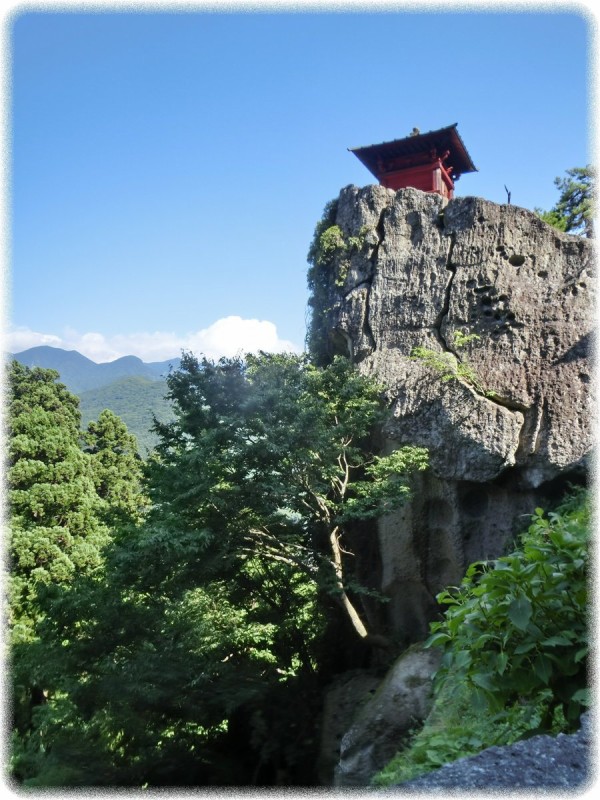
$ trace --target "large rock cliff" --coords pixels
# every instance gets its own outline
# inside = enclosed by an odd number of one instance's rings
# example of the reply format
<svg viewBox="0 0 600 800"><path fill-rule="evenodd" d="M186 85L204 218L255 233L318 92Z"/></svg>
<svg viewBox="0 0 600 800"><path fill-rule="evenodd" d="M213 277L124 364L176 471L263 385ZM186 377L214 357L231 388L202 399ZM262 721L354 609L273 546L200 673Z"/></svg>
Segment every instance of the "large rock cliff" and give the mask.
<svg viewBox="0 0 600 800"><path fill-rule="evenodd" d="M348 186L329 207L317 231L311 254L312 324L309 339L313 355L325 362L337 353L349 356L362 372L376 377L384 386L393 414L383 433L383 447L390 450L409 443L429 448L431 469L415 478L413 499L398 512L378 521L378 553L373 550L373 536L357 537L352 543L363 582L387 595L388 604L364 609L372 629L378 627L406 646L424 639L437 609L435 597L445 586L458 584L470 562L500 556L537 506L548 509L560 498L568 482L584 482L591 445L590 387L591 383L590 342L594 314L591 242L558 232L527 210L471 197L445 202L441 197L411 189L396 192L377 186ZM409 674L420 675L414 697L406 681L393 678L406 672L408 662L402 655L381 685L361 699L356 696L357 679L332 688L330 713L324 715L322 762L326 774L339 786L366 785L400 744L409 726L428 713L423 676L431 673L430 654L412 650ZM336 712L349 690L348 700L361 710L351 720ZM416 347L439 363L437 369L414 355ZM404 714L395 713L399 701Z"/></svg>
<svg viewBox="0 0 600 800"><path fill-rule="evenodd" d="M527 210L470 197L445 202L441 197L409 188L395 192L379 186L348 186L329 210L329 233L320 239L328 245L313 268L313 340L324 359L340 352L351 357L362 372L376 376L386 387L393 415L384 433L388 450L409 443L429 447L431 468L417 483L413 501L397 513L380 521L381 590L389 597L387 627L408 643L423 638L435 609L435 595L446 586L460 580L469 562L501 555L508 539L524 526L527 514L558 499L567 481L582 480L591 445L589 398L591 374L589 347L593 321L592 249L589 240L558 232ZM411 355L416 347L441 355L446 364L460 365L472 379L449 378ZM462 348L456 347L456 334L469 337Z"/></svg>

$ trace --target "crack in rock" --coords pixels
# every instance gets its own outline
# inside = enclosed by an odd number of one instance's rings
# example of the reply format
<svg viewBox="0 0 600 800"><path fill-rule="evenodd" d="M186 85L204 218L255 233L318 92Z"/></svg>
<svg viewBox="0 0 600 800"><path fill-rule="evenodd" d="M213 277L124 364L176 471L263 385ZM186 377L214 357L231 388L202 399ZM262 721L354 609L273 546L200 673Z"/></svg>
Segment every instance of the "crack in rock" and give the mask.
<svg viewBox="0 0 600 800"><path fill-rule="evenodd" d="M449 346L442 332L442 326L445 319L449 314L452 286L457 270L457 266L451 261L457 235L453 232L450 236L450 241L446 265L446 269L450 272L450 276L446 285L443 306L434 323L433 327L434 333L444 351L452 354L460 361L458 354Z"/></svg>
<svg viewBox="0 0 600 800"><path fill-rule="evenodd" d="M389 209L386 205L381 212L375 230L377 237L377 242L374 246L370 259L372 269L365 301L365 312L363 322L363 332L373 352L377 349L377 343L370 320L370 314L371 300L370 296L371 292L373 278L377 267L380 247L385 237L385 216L389 213Z"/></svg>
<svg viewBox="0 0 600 800"><path fill-rule="evenodd" d="M453 263L452 258L456 242L456 232L452 232L451 236L446 265L446 269L451 273L445 289L443 306L434 323L433 327L434 333L444 351L454 356L459 362L464 363L456 348L451 347L442 332L444 321L449 317L453 283L457 273L458 265ZM510 411L525 414L530 407L502 397L494 392L484 392L467 380L463 380L458 375L456 379L469 386L478 396L483 397L493 403Z"/></svg>

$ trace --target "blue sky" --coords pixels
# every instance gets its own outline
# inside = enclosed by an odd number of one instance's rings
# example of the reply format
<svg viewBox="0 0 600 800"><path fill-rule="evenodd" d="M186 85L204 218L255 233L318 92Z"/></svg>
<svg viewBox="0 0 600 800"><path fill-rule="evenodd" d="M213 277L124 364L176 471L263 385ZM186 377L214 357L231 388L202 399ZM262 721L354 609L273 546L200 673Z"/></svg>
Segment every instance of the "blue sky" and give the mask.
<svg viewBox="0 0 600 800"><path fill-rule="evenodd" d="M457 195L477 195L499 203L506 202L505 183L516 206L550 208L558 198L553 178L592 160L591 101L592 16L558 7L496 12L480 9L461 12L450 2L449 11L423 10L249 11L215 12L192 6L184 13L156 3L150 10L82 12L82 6L14 12L4 20L9 48L9 260L7 349L18 351L42 342L77 350L100 362L133 352L149 362L177 355L183 346L215 357L242 348L286 349L303 347L306 312L306 254L323 206L347 184L366 185L374 179L347 148L404 137L417 125L423 132L456 123L478 171L459 179Z"/></svg>

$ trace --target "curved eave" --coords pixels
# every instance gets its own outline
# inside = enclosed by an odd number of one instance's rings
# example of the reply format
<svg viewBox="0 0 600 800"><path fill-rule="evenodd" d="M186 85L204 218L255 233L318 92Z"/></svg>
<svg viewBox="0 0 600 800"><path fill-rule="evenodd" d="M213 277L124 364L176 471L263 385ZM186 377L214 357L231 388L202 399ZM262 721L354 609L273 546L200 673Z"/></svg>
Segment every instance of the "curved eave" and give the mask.
<svg viewBox="0 0 600 800"><path fill-rule="evenodd" d="M440 152L446 149L451 151L450 159L452 163L454 173L461 174L478 171L473 162L457 130L457 122L453 125L442 129L364 147L348 148L364 165L374 176L379 177L378 162L383 159L390 159L409 156L417 156L430 150L434 147Z"/></svg>

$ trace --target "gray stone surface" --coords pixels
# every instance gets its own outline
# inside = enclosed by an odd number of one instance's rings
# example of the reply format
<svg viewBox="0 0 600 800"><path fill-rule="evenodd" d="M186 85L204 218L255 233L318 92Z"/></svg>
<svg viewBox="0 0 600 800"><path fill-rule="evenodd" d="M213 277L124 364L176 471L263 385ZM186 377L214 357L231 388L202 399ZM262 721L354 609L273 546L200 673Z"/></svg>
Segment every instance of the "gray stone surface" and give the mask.
<svg viewBox="0 0 600 800"><path fill-rule="evenodd" d="M331 331L330 352L349 354L363 373L375 376L385 385L393 416L385 432L387 449L418 443L430 449L431 470L415 479L414 500L399 512L380 521L381 589L389 597L387 626L408 643L424 637L435 607L435 595L446 586L459 581L470 561L497 557L537 506L546 507L561 494L566 480L582 477L592 442L589 392L591 375L589 344L594 323L592 248L589 240L558 232L525 209L468 197L445 202L439 196L410 189L395 192L379 186L345 187L339 196L336 221L347 240L360 238L362 245L340 252L330 266L325 329ZM438 374L409 356L416 345L469 361L483 387L494 392L492 396L458 380L443 382ZM474 333L481 337L458 352L454 346L454 332Z"/></svg>
<svg viewBox="0 0 600 800"><path fill-rule="evenodd" d="M588 240L558 232L527 210L470 197L455 199L444 207L441 197L411 189L395 192L376 186L345 188L339 196L337 223L347 237L363 235L365 243L360 251L352 254L345 284L338 289L329 325L344 340L362 369L383 378L394 404L395 420L389 431L396 441L417 441L433 449L436 472L445 476L477 481L493 479L508 466L526 466L526 479L534 486L581 461L590 447L590 425L587 402L591 372L586 350L593 326L592 247ZM454 351L453 336L456 331L475 333L481 337L464 351L484 385L498 395L492 400L455 381L441 387L427 368L409 359L412 348L419 345L440 351Z"/></svg>
<svg viewBox="0 0 600 800"><path fill-rule="evenodd" d="M447 795L449 790L458 790L463 797L465 791L482 790L527 790L528 794L533 789L578 789L582 791L590 786L597 776L593 768L593 733L589 717L585 714L580 730L571 735L560 734L556 737L540 736L521 741L509 746L489 748L474 756L457 760L432 772L400 785L395 791L410 793L442 794Z"/></svg>
<svg viewBox="0 0 600 800"><path fill-rule="evenodd" d="M339 195L336 220L346 242L320 275L326 286L319 329L330 332L326 350L350 356L362 372L378 379L384 386L393 415L383 435L387 451L409 443L429 448L431 468L415 477L413 497L402 509L378 521L379 566L375 568L372 548L361 552L360 536L356 540L357 571L377 576L380 585L368 584L388 596L381 619L372 608L371 628L389 632L404 645L423 640L437 610L435 597L442 589L460 582L469 563L498 557L538 505L545 508L560 498L568 481L583 478L592 444L590 341L595 320L591 241L556 231L528 210L469 197L449 201L411 188L397 192L378 186L346 187ZM375 694L370 686L352 723L337 706L343 695L331 694L324 722L327 770L341 738L336 786L368 786L370 779L400 747L411 720L424 718L431 665L408 653L388 674ZM573 738L530 740L508 750L493 748L476 758L464 787L575 786L585 779L585 733ZM417 345L469 363L476 374L478 386L459 380L442 381L439 374L410 356ZM462 349L455 348L456 332L479 336ZM454 779L446 768L428 780ZM410 670L421 676L408 692ZM362 541L373 541L372 530L364 530ZM343 716L348 722L343 732L339 724Z"/></svg>
<svg viewBox="0 0 600 800"><path fill-rule="evenodd" d="M372 776L386 765L398 750L402 740L415 725L425 719L431 708L431 676L439 664L439 654L432 650L424 650L417 646L410 649L398 658L374 693L356 712L351 725L343 737L339 751L339 761L335 774L335 785L339 787L360 786L368 785Z"/></svg>

